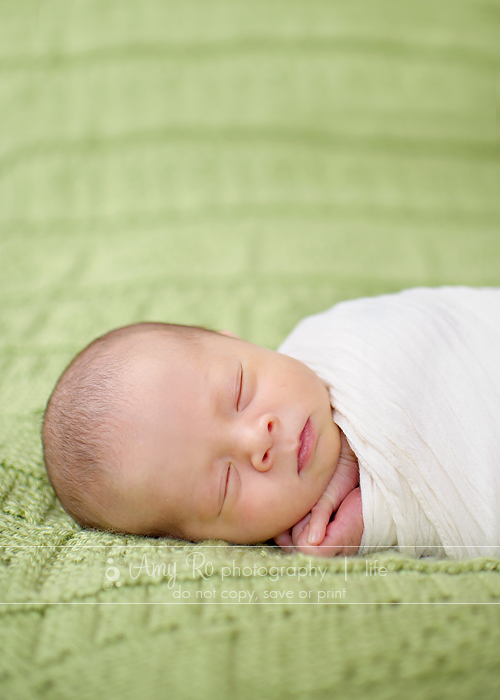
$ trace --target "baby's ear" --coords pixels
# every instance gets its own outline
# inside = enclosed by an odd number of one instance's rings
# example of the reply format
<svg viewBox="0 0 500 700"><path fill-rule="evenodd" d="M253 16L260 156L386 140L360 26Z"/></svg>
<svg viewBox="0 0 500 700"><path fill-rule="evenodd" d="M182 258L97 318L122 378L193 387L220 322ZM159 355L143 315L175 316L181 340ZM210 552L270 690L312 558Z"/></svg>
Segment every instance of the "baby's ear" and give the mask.
<svg viewBox="0 0 500 700"><path fill-rule="evenodd" d="M225 329L220 331L220 334L223 335L237 339L241 339L239 337L228 330Z"/></svg>

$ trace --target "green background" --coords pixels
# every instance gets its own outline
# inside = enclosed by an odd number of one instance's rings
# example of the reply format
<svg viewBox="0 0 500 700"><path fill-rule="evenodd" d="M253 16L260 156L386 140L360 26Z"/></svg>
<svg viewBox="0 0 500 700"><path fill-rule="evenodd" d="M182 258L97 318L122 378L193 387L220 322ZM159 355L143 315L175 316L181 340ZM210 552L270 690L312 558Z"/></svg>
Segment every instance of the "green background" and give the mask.
<svg viewBox="0 0 500 700"><path fill-rule="evenodd" d="M500 285L499 71L500 63L500 2L476 0L424 1L335 0L245 1L78 0L54 1L0 0L0 672L0 695L8 699L215 697L320 699L343 695L359 698L496 698L500 689L499 561L482 559L462 562L416 561L389 552L378 557L388 568L387 577L367 577L365 559L349 559L346 599L317 605L295 605L300 590L322 591L317 582L261 577L221 579L222 567L229 564L306 565L307 557L285 556L272 547L237 548L184 546L82 531L64 514L45 478L38 430L45 402L60 372L80 347L110 328L141 320L160 320L230 329L247 339L275 349L300 318L346 299L421 285ZM187 591L257 590L293 590L295 600L255 605L173 605L167 580L142 573L135 579L121 575L122 587L109 587L105 574L107 556L140 559L144 553L178 565L179 580ZM189 551L206 552L215 567L210 578L192 577L184 558ZM329 567L322 588L339 590L345 583L345 561L317 560Z"/></svg>

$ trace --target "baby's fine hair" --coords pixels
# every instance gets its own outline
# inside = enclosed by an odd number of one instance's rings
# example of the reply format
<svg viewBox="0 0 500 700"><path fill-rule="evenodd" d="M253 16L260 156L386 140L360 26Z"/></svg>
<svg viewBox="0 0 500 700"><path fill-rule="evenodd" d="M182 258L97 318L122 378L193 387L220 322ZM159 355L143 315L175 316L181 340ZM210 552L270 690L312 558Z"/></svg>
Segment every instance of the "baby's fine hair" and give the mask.
<svg viewBox="0 0 500 700"><path fill-rule="evenodd" d="M106 504L114 494L113 485L116 474L116 441L114 437L130 403L130 396L127 391L127 365L134 352L134 340L152 333L164 335L166 341L184 341L185 350L194 349L202 339L203 334L217 332L203 327L151 322L144 322L116 329L94 340L75 357L61 375L49 399L44 415L42 430L43 455L49 479L64 509L80 526L103 530L114 530L113 524L106 521Z"/></svg>

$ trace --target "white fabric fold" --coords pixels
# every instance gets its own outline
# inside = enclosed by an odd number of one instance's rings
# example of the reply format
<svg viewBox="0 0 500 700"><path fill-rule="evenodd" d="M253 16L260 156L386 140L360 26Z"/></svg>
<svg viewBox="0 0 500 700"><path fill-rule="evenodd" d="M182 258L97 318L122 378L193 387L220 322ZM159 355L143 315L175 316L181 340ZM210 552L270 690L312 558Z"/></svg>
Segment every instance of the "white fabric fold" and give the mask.
<svg viewBox="0 0 500 700"><path fill-rule="evenodd" d="M439 287L410 289L399 293L343 302L326 311L303 319L277 350L302 361L320 376L329 391L335 421L343 431L359 460L364 529L360 553L395 545L410 556L445 555L454 558L500 555L500 288Z"/></svg>

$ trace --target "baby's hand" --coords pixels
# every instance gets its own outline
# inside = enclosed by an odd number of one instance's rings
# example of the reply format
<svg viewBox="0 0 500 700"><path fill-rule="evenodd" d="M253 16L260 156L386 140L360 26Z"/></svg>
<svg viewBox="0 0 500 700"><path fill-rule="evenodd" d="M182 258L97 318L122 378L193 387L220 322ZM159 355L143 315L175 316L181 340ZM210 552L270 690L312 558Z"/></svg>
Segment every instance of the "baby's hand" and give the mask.
<svg viewBox="0 0 500 700"><path fill-rule="evenodd" d="M360 546L363 530L362 505L360 488L356 487L348 494L339 507L332 522L328 523L325 536L319 545L311 545L308 541L309 527L313 514L309 514L292 529L291 538L291 551L299 551L305 554L332 557L340 554L349 555L356 554Z"/></svg>
<svg viewBox="0 0 500 700"><path fill-rule="evenodd" d="M341 451L338 464L330 481L318 502L306 516L291 529L275 538L275 542L287 552L291 552L296 549L306 554L318 554L318 545L323 550L321 554L325 556L334 556L341 553L355 553L359 547L363 530L363 526L360 489L356 488L359 482L359 471L357 459L350 447L343 433L341 431ZM330 516L336 511L335 519L329 524Z"/></svg>
<svg viewBox="0 0 500 700"><path fill-rule="evenodd" d="M328 524L332 514L338 510L349 493L359 485L359 474L358 461L342 431L341 434L341 450L338 464L330 481L318 502L311 510L311 516L307 524L297 533L296 538L307 529L307 541L304 541L304 536L300 537L300 544L317 545L323 542Z"/></svg>

